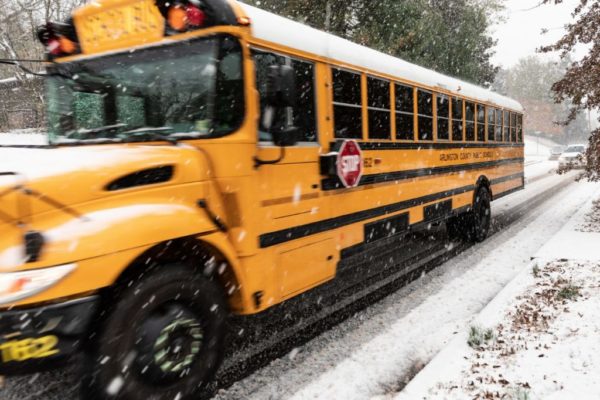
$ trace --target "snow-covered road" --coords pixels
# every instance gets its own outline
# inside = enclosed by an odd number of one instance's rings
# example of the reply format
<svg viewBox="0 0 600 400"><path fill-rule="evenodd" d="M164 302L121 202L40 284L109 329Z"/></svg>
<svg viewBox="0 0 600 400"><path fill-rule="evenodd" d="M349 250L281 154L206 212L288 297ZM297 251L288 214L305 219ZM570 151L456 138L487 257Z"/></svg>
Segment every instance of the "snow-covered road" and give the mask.
<svg viewBox="0 0 600 400"><path fill-rule="evenodd" d="M529 259L568 219L590 195L573 181L573 176L558 176L551 173L556 163L540 159L526 166L526 177L530 183L525 190L499 200L493 204L497 225L494 235L485 242L473 247L440 266L433 271L369 307L289 353L216 395L217 400L240 399L282 399L337 398L360 399L395 394L418 369L429 360L495 296L527 263ZM7 380L4 389L0 389L0 398L4 400L38 399L43 400L68 400L77 398L75 370L71 369Z"/></svg>
<svg viewBox="0 0 600 400"><path fill-rule="evenodd" d="M499 220L510 219L515 209L528 204L542 193L552 199L533 209L526 209L525 215L481 244L473 247L425 276L370 307L281 358L217 395L216 399L275 399L286 398L299 399L330 398L361 399L395 394L403 385L405 381L430 359L461 329L468 325L471 318L489 302L529 261L530 257L553 236L592 194L586 188L575 183L569 184L566 191L557 189L555 194L551 188L573 178L546 174L555 164L543 161L544 168L536 165L534 172L528 169L528 178L539 178L525 190L494 203L494 210Z"/></svg>

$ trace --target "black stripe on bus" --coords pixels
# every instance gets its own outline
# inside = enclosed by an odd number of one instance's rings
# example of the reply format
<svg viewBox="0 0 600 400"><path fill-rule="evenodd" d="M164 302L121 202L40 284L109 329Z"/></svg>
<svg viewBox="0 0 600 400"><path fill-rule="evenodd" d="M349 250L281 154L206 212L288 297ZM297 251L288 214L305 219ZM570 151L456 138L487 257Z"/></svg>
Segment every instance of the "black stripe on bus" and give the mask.
<svg viewBox="0 0 600 400"><path fill-rule="evenodd" d="M525 173L521 172L515 174L491 180L491 184L493 185L521 178L522 179L524 179L524 174Z"/></svg>
<svg viewBox="0 0 600 400"><path fill-rule="evenodd" d="M502 160L464 164L429 168L410 170L389 172L377 174L367 175L363 176L360 181L359 186L409 179L420 177L451 173L472 170L483 169L507 164L520 163L524 163L524 158L511 158ZM322 180L321 184L324 191L335 190L345 188L338 177L331 177Z"/></svg>
<svg viewBox="0 0 600 400"><path fill-rule="evenodd" d="M451 213L453 209L452 204L452 199L450 199L445 201L433 204L424 208L423 212L424 216L424 221L429 222L437 220L443 218Z"/></svg>
<svg viewBox="0 0 600 400"><path fill-rule="evenodd" d="M525 187L526 186L522 185L521 186L502 192L496 195L493 195L493 200L496 200L514 193L515 192L519 191L524 189Z"/></svg>
<svg viewBox="0 0 600 400"><path fill-rule="evenodd" d="M406 230L402 231L397 231L392 235L381 239L385 242L386 239L393 240L406 234L410 232L428 228L434 223L443 221L451 217L467 212L471 210L471 206L467 205L456 209L450 210L450 212L435 220L425 221L421 221L407 226ZM342 260L358 254L378 245L372 241L365 240L365 241L340 250L340 256ZM381 221L385 221L388 219L384 219Z"/></svg>
<svg viewBox="0 0 600 400"><path fill-rule="evenodd" d="M358 142L361 150L403 150L436 149L452 149L475 148L520 148L524 147L524 143L442 143L403 143L381 142ZM335 148L336 142L331 144L331 148Z"/></svg>
<svg viewBox="0 0 600 400"><path fill-rule="evenodd" d="M352 224L380 216L389 214L452 196L468 192L475 190L475 185L470 185L459 188L432 194L425 196L371 209L361 211L304 225L289 228L259 236L259 244L261 248L265 248L290 241Z"/></svg>
<svg viewBox="0 0 600 400"><path fill-rule="evenodd" d="M399 214L370 223L364 225L364 234L365 242L368 243L391 237L404 232L409 229L409 212Z"/></svg>
<svg viewBox="0 0 600 400"><path fill-rule="evenodd" d="M315 234L323 232L365 220L392 213L423 204L455 195L465 193L476 189L476 185L471 185L460 188L433 194L380 207L325 220L286 229L270 233L264 234L259 237L259 243L261 248L265 248ZM491 181L491 185L524 177L523 173L515 174L495 179ZM524 185L508 192L504 192L497 196L494 196L494 200L503 196L524 188ZM455 214L458 210L452 210Z"/></svg>

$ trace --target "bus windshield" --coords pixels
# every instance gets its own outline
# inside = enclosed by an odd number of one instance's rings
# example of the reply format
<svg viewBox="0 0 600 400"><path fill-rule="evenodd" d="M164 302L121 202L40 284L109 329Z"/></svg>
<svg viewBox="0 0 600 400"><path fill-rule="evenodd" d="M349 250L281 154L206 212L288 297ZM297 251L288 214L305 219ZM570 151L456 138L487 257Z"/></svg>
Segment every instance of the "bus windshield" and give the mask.
<svg viewBox="0 0 600 400"><path fill-rule="evenodd" d="M228 36L222 36L145 49L132 52L66 64L56 64L48 70L50 77L47 84L48 104L49 140L51 144L146 141L161 138L206 138L222 136L240 127L244 114L241 48L238 41Z"/></svg>

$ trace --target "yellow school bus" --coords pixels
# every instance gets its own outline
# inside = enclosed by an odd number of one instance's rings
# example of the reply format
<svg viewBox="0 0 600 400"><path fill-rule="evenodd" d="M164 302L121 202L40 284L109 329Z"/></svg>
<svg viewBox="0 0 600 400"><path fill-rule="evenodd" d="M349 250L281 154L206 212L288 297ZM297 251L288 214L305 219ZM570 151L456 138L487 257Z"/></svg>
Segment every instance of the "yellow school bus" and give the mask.
<svg viewBox="0 0 600 400"><path fill-rule="evenodd" d="M227 316L255 314L335 279L340 261L358 254L375 254L387 239L445 221L450 235L475 242L484 240L490 228L491 201L523 188L523 107L514 100L235 1L219 0L160 1L148 0L97 0L74 11L69 21L44 25L37 34L47 50L47 112L49 145L0 148L0 374L26 373L51 368L75 355L83 356L84 388L99 397L134 399L193 399L217 371L223 351Z"/></svg>

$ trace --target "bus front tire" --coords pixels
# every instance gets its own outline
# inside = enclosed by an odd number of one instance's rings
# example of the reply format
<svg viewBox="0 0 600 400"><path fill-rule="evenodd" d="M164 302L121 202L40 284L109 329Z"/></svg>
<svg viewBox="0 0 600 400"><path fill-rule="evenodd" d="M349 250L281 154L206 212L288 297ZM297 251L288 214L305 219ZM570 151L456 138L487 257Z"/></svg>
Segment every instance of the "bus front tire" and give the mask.
<svg viewBox="0 0 600 400"><path fill-rule="evenodd" d="M466 213L453 217L447 221L446 225L448 234L451 239L461 239L475 243L482 242L486 239L489 233L491 222L491 196L490 192L487 188L482 186L478 190L474 200L472 210Z"/></svg>
<svg viewBox="0 0 600 400"><path fill-rule="evenodd" d="M86 399L178 399L183 400L197 398L203 388L213 377L221 361L223 353L225 323L227 315L225 299L219 284L188 267L176 263L162 266L123 290L106 310L106 315L86 354L82 397Z"/></svg>

